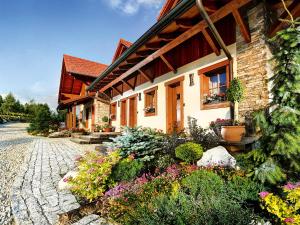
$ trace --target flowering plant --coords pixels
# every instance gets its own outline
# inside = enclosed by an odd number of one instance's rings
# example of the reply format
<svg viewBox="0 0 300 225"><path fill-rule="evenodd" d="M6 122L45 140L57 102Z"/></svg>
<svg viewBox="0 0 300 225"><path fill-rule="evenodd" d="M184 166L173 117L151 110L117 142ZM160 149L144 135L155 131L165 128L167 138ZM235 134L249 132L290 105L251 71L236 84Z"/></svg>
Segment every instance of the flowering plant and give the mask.
<svg viewBox="0 0 300 225"><path fill-rule="evenodd" d="M262 203L262 208L267 210L270 213L274 215L278 218L281 223L286 224L292 224L299 225L300 223L300 216L299 212L300 206L300 182L294 184L293 183L289 183L284 186L283 190L286 195L285 199L282 198L272 193L266 192L262 192L261 191L260 196Z"/></svg>
<svg viewBox="0 0 300 225"><path fill-rule="evenodd" d="M146 113L155 113L155 109L156 111L155 107L151 106L147 106L149 107L145 107L144 110Z"/></svg>
<svg viewBox="0 0 300 225"><path fill-rule="evenodd" d="M84 156L77 159L78 165L78 175L74 178L69 178L68 182L71 186L71 190L80 196L85 198L90 201L102 196L109 186L113 185L113 182L109 175L111 175L113 166L120 160L120 157L118 151L112 153L105 157L99 154L98 152L93 151L91 152L87 152Z"/></svg>

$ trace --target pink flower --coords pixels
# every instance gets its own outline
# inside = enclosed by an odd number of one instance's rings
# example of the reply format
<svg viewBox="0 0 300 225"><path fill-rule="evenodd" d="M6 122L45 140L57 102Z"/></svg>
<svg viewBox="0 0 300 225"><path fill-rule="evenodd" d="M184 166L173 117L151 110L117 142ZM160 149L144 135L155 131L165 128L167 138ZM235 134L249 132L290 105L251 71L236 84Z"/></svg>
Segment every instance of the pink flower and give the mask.
<svg viewBox="0 0 300 225"><path fill-rule="evenodd" d="M297 186L293 184L289 182L289 184L288 182L285 186L284 184L284 189L289 190L291 190L295 188Z"/></svg>
<svg viewBox="0 0 300 225"><path fill-rule="evenodd" d="M63 182L68 182L69 180L68 176L67 178L65 178L64 177Z"/></svg>
<svg viewBox="0 0 300 225"><path fill-rule="evenodd" d="M76 161L78 162L81 161L82 157L82 155L81 157L80 155L76 157L75 160Z"/></svg>
<svg viewBox="0 0 300 225"><path fill-rule="evenodd" d="M90 174L94 172L95 170L96 169L92 168L88 170L89 175Z"/></svg>
<svg viewBox="0 0 300 225"><path fill-rule="evenodd" d="M99 158L101 159L97 159L96 162L96 163L101 164L105 161L103 158Z"/></svg>
<svg viewBox="0 0 300 225"><path fill-rule="evenodd" d="M262 198L263 199L269 195L270 193L266 191L262 192L259 193L261 199Z"/></svg>
<svg viewBox="0 0 300 225"><path fill-rule="evenodd" d="M283 220L285 221L283 222L288 223L294 223L295 220L292 218L287 218Z"/></svg>

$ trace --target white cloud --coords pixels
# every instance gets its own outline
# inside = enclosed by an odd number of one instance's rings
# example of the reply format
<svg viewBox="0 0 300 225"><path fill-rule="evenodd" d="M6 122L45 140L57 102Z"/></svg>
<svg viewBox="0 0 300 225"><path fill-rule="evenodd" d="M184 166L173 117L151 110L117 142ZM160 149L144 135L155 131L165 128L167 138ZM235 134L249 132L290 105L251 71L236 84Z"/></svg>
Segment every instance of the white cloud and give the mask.
<svg viewBox="0 0 300 225"><path fill-rule="evenodd" d="M109 5L113 8L119 10L124 13L130 15L132 15L138 12L141 7L159 9L164 1L165 0L109 0Z"/></svg>

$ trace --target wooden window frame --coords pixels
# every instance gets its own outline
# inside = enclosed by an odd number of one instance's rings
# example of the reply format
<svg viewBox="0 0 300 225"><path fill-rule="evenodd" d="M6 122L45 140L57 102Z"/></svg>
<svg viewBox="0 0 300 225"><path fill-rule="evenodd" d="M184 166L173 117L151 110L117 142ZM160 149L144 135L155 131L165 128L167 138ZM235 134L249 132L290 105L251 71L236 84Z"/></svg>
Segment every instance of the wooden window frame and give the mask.
<svg viewBox="0 0 300 225"><path fill-rule="evenodd" d="M155 112L149 113L148 113L144 111L144 115L145 117L156 116L157 114L158 109L157 106L157 101L158 97L157 94L158 86L154 86L156 87L153 87L144 91L144 110L147 107L146 102L146 97L148 96L145 96L149 93L154 91L155 95L154 93L154 104Z"/></svg>
<svg viewBox="0 0 300 225"><path fill-rule="evenodd" d="M117 102L113 102L112 104L111 102L110 109L110 117L111 121L116 121L117 119ZM112 107L115 107L115 115L114 113L115 117L114 119L111 118L112 114Z"/></svg>
<svg viewBox="0 0 300 225"><path fill-rule="evenodd" d="M230 102L228 101L212 104L203 104L204 98L203 100L204 92L204 88L203 90L204 84L204 76L206 76L205 74L209 72L217 69L222 67L226 67L226 86L228 89L230 82L230 77L231 79L230 72L230 62L229 60L225 60L225 61L220 62L207 67L199 70L198 73L198 74L200 77L200 109L203 110L214 109L230 107Z"/></svg>

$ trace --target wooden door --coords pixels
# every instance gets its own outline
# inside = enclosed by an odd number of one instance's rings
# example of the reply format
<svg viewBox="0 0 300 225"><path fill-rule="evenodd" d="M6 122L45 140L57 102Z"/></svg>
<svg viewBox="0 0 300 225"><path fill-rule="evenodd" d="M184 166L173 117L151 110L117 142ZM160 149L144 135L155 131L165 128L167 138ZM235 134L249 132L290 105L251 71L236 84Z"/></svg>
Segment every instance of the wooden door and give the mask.
<svg viewBox="0 0 300 225"><path fill-rule="evenodd" d="M131 127L132 128L137 126L137 96L134 96L129 98L129 127Z"/></svg>
<svg viewBox="0 0 300 225"><path fill-rule="evenodd" d="M125 99L126 100L121 100L120 111L120 125L123 126L127 126L127 100Z"/></svg>
<svg viewBox="0 0 300 225"><path fill-rule="evenodd" d="M89 119L90 109L88 108L86 108L85 113L85 126L88 130L89 126Z"/></svg>
<svg viewBox="0 0 300 225"><path fill-rule="evenodd" d="M166 97L167 105L166 103L167 111L166 109L167 115L166 114L167 127L167 131L168 133L177 132L181 132L184 128L184 112L183 105L184 107L183 100L183 80L177 80L177 79L173 82L167 84L169 85L166 85Z"/></svg>

